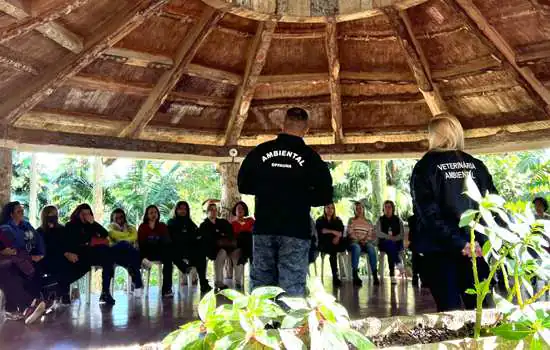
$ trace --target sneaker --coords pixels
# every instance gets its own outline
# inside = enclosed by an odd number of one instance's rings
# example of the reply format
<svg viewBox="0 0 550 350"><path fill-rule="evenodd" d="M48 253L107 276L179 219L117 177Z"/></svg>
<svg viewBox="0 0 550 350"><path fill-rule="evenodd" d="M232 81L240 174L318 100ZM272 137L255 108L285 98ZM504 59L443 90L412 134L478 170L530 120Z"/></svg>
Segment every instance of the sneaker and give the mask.
<svg viewBox="0 0 550 350"><path fill-rule="evenodd" d="M116 301L115 300L111 295L107 293L102 293L99 300L101 304L114 305L115 305Z"/></svg>
<svg viewBox="0 0 550 350"><path fill-rule="evenodd" d="M394 276L392 276L391 279L391 283L392 285L396 285L398 282L397 283L397 278Z"/></svg>
<svg viewBox="0 0 550 350"><path fill-rule="evenodd" d="M32 307L32 311L29 316L25 318L25 324L28 325L33 323L37 320L45 313L46 309L46 303L44 302L40 302L35 306L37 307Z"/></svg>
<svg viewBox="0 0 550 350"><path fill-rule="evenodd" d="M145 258L142 261L142 267L147 270L150 270L151 269L153 265L152 262Z"/></svg>
<svg viewBox="0 0 550 350"><path fill-rule="evenodd" d="M6 310L5 315L5 319L9 321L19 321L25 319L25 317L23 313L19 312L7 312Z"/></svg>
<svg viewBox="0 0 550 350"><path fill-rule="evenodd" d="M137 298L141 298L143 295L143 288L136 288L134 291L134 297Z"/></svg>
<svg viewBox="0 0 550 350"><path fill-rule="evenodd" d="M341 287L342 283L342 282L338 277L334 277L332 281L333 286L336 287Z"/></svg>

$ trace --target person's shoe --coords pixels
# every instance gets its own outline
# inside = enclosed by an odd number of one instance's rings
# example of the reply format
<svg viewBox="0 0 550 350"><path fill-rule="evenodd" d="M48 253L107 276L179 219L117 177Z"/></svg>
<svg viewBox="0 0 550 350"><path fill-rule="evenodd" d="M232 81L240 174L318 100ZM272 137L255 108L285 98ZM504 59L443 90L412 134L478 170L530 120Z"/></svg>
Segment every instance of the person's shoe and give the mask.
<svg viewBox="0 0 550 350"><path fill-rule="evenodd" d="M141 298L143 295L143 288L137 288L135 289L134 290L134 297L137 298Z"/></svg>
<svg viewBox="0 0 550 350"><path fill-rule="evenodd" d="M6 310L5 315L5 319L9 321L20 321L25 319L25 317L23 313L19 312L7 312Z"/></svg>
<svg viewBox="0 0 550 350"><path fill-rule="evenodd" d="M167 290L162 292L162 297L165 298L172 298L174 295L172 290Z"/></svg>
<svg viewBox="0 0 550 350"><path fill-rule="evenodd" d="M333 277L332 283L334 287L341 287L342 285L342 281L337 277Z"/></svg>
<svg viewBox="0 0 550 350"><path fill-rule="evenodd" d="M396 285L398 282L396 277L394 276L392 276L391 279L391 283L392 285Z"/></svg>
<svg viewBox="0 0 550 350"><path fill-rule="evenodd" d="M142 267L147 270L150 270L151 269L153 264L152 263L152 262L145 258L142 261Z"/></svg>
<svg viewBox="0 0 550 350"><path fill-rule="evenodd" d="M115 305L116 301L115 300L110 294L106 293L102 293L99 299L100 303L102 304L111 305Z"/></svg>
<svg viewBox="0 0 550 350"><path fill-rule="evenodd" d="M61 303L64 305L71 305L71 299L69 295L63 295L60 299Z"/></svg>
<svg viewBox="0 0 550 350"><path fill-rule="evenodd" d="M373 280L373 285L375 286L379 286L380 284L379 278L377 277L376 276Z"/></svg>
<svg viewBox="0 0 550 350"><path fill-rule="evenodd" d="M25 324L28 325L33 323L37 320L45 313L46 309L46 303L42 301L43 302L37 302L39 303L35 306L30 306L32 307L28 308L33 310L29 310L29 314L25 319Z"/></svg>
<svg viewBox="0 0 550 350"><path fill-rule="evenodd" d="M353 282L354 286L361 287L362 287L363 284L361 278L360 278L357 270L353 271Z"/></svg>

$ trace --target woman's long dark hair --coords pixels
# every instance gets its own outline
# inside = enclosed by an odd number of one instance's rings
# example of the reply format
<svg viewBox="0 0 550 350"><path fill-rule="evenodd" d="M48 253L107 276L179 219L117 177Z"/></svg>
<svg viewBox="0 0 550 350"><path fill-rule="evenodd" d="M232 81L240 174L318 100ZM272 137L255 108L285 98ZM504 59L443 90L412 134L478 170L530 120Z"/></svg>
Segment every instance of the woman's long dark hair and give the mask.
<svg viewBox="0 0 550 350"><path fill-rule="evenodd" d="M153 208L154 209L157 211L157 219L155 223L155 225L159 223L160 221L160 212L157 206L155 205L151 205L146 208L143 218L143 222L144 224L148 224L149 223L148 214L149 210Z"/></svg>
<svg viewBox="0 0 550 350"><path fill-rule="evenodd" d="M383 204L383 215L384 213L385 215L384 210L386 204L390 204L392 208L392 216L396 216L396 207L394 202L390 200L385 200Z"/></svg>
<svg viewBox="0 0 550 350"><path fill-rule="evenodd" d="M4 225L8 223L11 219L11 217L16 207L21 205L21 203L17 201L13 201L8 203L3 207L1 216L1 220L0 224Z"/></svg>
<svg viewBox="0 0 550 350"><path fill-rule="evenodd" d="M173 217L174 219L178 217L177 210L180 206L184 205L185 206L187 210L187 214L186 218L191 218L190 206L189 206L188 202L184 201L178 201L174 209Z"/></svg>
<svg viewBox="0 0 550 350"><path fill-rule="evenodd" d="M54 212L58 214L58 208L52 205L48 205L43 208L41 212L41 226L40 226L44 231L48 231L49 229L47 218L50 214ZM55 225L59 225L59 221L58 223Z"/></svg>
<svg viewBox="0 0 550 350"><path fill-rule="evenodd" d="M86 203L84 203L79 205L78 205L72 213L70 217L70 222L73 223L79 222L81 223L80 217L80 213L84 210L89 210L92 216L94 216L92 209L90 205Z"/></svg>
<svg viewBox="0 0 550 350"><path fill-rule="evenodd" d="M249 209L247 205L244 201L238 201L234 206L232 210L232 214L233 216L237 216L237 208L239 205L243 206L244 212L244 216L247 217L249 216Z"/></svg>
<svg viewBox="0 0 550 350"><path fill-rule="evenodd" d="M331 219L330 217L330 221L334 221L337 217L336 213L336 209L334 203L330 203L330 204L325 205L323 209L323 216L328 222L329 217L328 219L326 212L326 208L331 205L334 206L334 213L332 217Z"/></svg>
<svg viewBox="0 0 550 350"><path fill-rule="evenodd" d="M115 223L114 218L116 214L122 214L124 220L124 224L127 224L127 218L125 213L123 209L119 208L116 209L112 211L114 212L111 213L110 220L111 223Z"/></svg>

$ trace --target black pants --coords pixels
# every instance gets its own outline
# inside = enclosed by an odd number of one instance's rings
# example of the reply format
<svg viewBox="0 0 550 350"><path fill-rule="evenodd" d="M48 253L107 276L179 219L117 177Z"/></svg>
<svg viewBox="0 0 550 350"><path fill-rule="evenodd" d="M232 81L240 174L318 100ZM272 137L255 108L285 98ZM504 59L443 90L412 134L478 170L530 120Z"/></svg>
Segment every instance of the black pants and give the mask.
<svg viewBox="0 0 550 350"><path fill-rule="evenodd" d="M201 283L201 287L207 285L208 281L206 277L207 261L206 253L196 252L192 254L187 254L187 256L182 258L189 260L189 266L195 267Z"/></svg>
<svg viewBox="0 0 550 350"><path fill-rule="evenodd" d="M33 291L35 288L28 289L30 277L32 276L26 276L10 261L6 259L6 260L0 262L0 289L4 292L5 302L5 309L9 312L22 311L29 306L32 301L36 296Z"/></svg>
<svg viewBox="0 0 550 350"><path fill-rule="evenodd" d="M64 296L70 296L70 285L84 276L88 271L89 273L91 267L88 262L84 260L80 260L73 264L62 255L58 256L47 256L44 260L44 269L47 273L52 275L57 284L56 292L59 297Z"/></svg>
<svg viewBox="0 0 550 350"><path fill-rule="evenodd" d="M162 272L163 276L162 293L170 292L172 289L172 285L173 263L183 272L186 273L188 266L184 262L182 258L174 254L174 250L170 244L165 242L148 242L140 244L140 249L141 257L153 261L160 261L163 265L163 270Z"/></svg>
<svg viewBox="0 0 550 350"><path fill-rule="evenodd" d="M245 263L249 258L252 263L253 256L252 258L252 234L248 232L241 232L238 237L237 240L237 247L241 249L241 256L240 261Z"/></svg>
<svg viewBox="0 0 550 350"><path fill-rule="evenodd" d="M414 252L412 252L412 281L414 282L418 282L419 278L421 275L422 262L422 258L418 253ZM424 286L425 282L422 278L422 283Z"/></svg>
<svg viewBox="0 0 550 350"><path fill-rule="evenodd" d="M336 246L332 241L334 237L332 234L321 234L319 237L319 244L318 248L321 253L329 254L329 260L332 274L333 278L338 278L337 253L345 251L346 245L342 238Z"/></svg>
<svg viewBox="0 0 550 350"><path fill-rule="evenodd" d="M127 269L128 272L131 277L133 282L136 289L142 288L143 284L140 270L141 266L141 259L139 251L131 244L126 241L120 241L111 247L111 251L113 255L114 262L119 265Z"/></svg>
<svg viewBox="0 0 550 350"><path fill-rule="evenodd" d="M446 253L430 253L423 256L423 265L430 268L421 269L422 280L427 282L429 288L436 303L438 312L458 310L462 309L462 305L467 309L475 309L476 303L476 296L465 294L466 289L474 287L474 282L471 259L458 254ZM489 267L483 258L477 258L478 275L481 282L489 276ZM490 294L484 299L484 307L492 307L494 303Z"/></svg>
<svg viewBox="0 0 550 350"><path fill-rule="evenodd" d="M78 254L79 258L78 263L83 265L78 268L83 268L93 266L100 266L102 269L102 294L110 294L110 282L114 275L114 258L113 253L109 246L103 245L101 246L90 247L83 250Z"/></svg>

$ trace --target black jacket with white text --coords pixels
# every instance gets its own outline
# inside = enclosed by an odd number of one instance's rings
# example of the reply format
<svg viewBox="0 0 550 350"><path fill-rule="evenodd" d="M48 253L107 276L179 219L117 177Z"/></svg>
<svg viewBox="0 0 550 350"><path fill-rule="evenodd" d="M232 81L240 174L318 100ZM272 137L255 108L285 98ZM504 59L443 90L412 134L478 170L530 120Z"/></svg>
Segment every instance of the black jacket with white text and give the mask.
<svg viewBox="0 0 550 350"><path fill-rule="evenodd" d="M332 202L333 192L332 179L327 165L313 149L306 145L302 138L285 134L280 134L277 139L261 144L249 153L241 166L238 179L239 191L244 194L255 195L255 233L287 236L305 239L311 239L310 224L310 210L312 206L323 206Z"/></svg>
<svg viewBox="0 0 550 350"><path fill-rule="evenodd" d="M448 252L457 253L461 251L470 240L468 230L459 228L460 218L463 212L469 209L477 209L478 204L465 194L465 181L468 175L472 176L482 195L488 192L496 194L497 192L489 172L484 164L479 160L466 153L459 151L430 151L416 164L411 177L411 192L416 222L415 250L419 253ZM483 235L476 233L476 239L481 245L487 240Z"/></svg>

